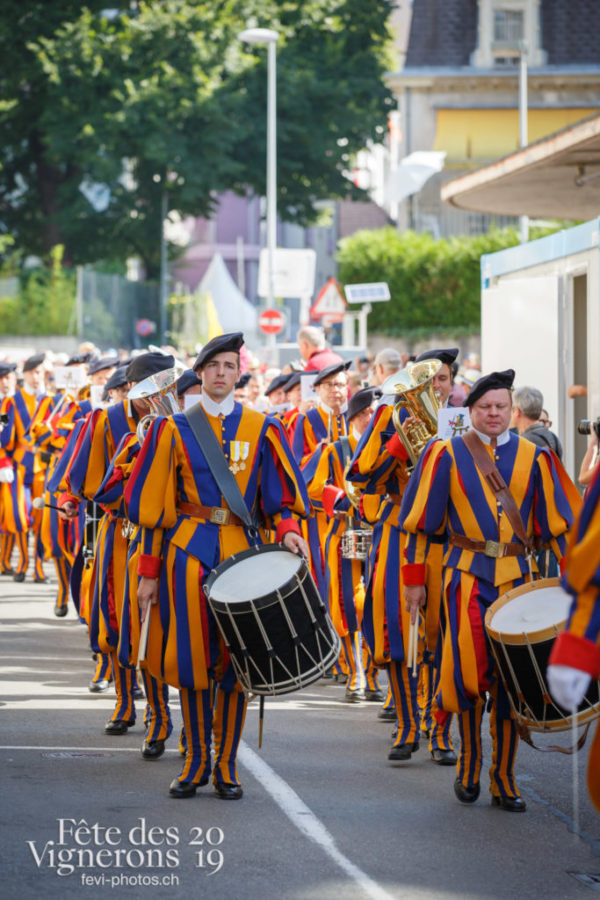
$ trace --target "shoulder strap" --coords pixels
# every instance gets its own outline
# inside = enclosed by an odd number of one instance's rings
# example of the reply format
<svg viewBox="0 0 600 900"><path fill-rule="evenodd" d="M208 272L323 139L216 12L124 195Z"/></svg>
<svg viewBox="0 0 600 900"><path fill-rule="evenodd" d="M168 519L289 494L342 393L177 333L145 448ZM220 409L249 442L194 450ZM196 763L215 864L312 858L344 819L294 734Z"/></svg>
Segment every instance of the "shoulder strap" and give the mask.
<svg viewBox="0 0 600 900"><path fill-rule="evenodd" d="M221 446L211 427L201 403L197 404L185 411L184 414L210 468L212 474L229 508L237 517L243 521L246 527L256 530L256 526L252 518L238 484L233 474L227 465L226 459Z"/></svg>
<svg viewBox="0 0 600 900"><path fill-rule="evenodd" d="M514 499L500 472L495 465L475 431L471 430L461 437L478 469L489 487L500 500L515 533L518 538L530 551L533 549L531 540L527 537L521 516Z"/></svg>

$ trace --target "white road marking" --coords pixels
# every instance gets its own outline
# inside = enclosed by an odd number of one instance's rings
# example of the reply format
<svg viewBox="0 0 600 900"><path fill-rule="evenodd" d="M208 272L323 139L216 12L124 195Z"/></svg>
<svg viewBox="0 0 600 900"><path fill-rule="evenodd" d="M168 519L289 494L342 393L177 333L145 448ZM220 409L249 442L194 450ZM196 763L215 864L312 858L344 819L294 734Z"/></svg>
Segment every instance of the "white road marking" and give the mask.
<svg viewBox="0 0 600 900"><path fill-rule="evenodd" d="M337 848L333 837L322 822L317 818L296 793L280 776L242 741L238 753L238 759L271 796L280 808L300 832L313 841L373 900L393 900L392 896L382 888L350 860Z"/></svg>

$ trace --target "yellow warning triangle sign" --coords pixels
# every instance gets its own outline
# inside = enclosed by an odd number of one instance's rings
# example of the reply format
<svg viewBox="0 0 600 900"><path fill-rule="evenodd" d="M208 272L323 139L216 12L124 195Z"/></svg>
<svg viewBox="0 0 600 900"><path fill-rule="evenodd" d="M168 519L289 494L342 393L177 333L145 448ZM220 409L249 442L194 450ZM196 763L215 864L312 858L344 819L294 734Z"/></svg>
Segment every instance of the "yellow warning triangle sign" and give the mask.
<svg viewBox="0 0 600 900"><path fill-rule="evenodd" d="M326 283L319 292L310 310L310 318L319 318L326 315L342 316L346 312L347 304L339 285L335 278L331 277Z"/></svg>

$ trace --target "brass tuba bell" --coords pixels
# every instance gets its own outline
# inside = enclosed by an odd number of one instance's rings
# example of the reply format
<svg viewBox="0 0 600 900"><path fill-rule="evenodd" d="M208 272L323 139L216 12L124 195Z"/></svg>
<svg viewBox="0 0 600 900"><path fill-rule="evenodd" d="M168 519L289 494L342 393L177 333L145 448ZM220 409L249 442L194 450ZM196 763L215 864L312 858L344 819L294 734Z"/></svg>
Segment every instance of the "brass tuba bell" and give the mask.
<svg viewBox="0 0 600 900"><path fill-rule="evenodd" d="M392 420L401 441L408 454L411 469L416 464L422 451L429 440L438 434L437 414L442 405L433 386L433 379L440 370L443 363L434 359L408 364L405 369L393 374L380 386L383 394L395 394L396 398L392 415ZM400 411L406 408L411 418L403 424L400 420Z"/></svg>
<svg viewBox="0 0 600 900"><path fill-rule="evenodd" d="M169 416L182 411L175 386L177 381L185 369L183 365L179 363L174 367L155 373L132 387L128 394L129 400L143 400L150 406L151 412L141 418L137 426L136 434L140 445L143 443L145 435L152 421L158 416Z"/></svg>

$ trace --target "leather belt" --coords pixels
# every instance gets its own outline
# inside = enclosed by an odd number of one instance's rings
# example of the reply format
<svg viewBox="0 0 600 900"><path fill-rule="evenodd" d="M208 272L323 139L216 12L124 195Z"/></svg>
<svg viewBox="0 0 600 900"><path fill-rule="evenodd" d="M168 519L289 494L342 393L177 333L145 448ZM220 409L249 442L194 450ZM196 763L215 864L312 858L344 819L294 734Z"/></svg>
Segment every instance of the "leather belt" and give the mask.
<svg viewBox="0 0 600 900"><path fill-rule="evenodd" d="M395 494L388 493L386 496L386 499L391 502L399 506L402 504L402 496Z"/></svg>
<svg viewBox="0 0 600 900"><path fill-rule="evenodd" d="M177 513L197 518L205 519L214 524L221 525L243 525L242 520L227 508L221 507L212 507L196 504L184 502L179 502L177 509Z"/></svg>
<svg viewBox="0 0 600 900"><path fill-rule="evenodd" d="M450 532L450 543L462 549L474 552L480 552L489 557L496 558L502 558L508 556L525 556L527 551L523 544L519 542L513 542L507 543L489 540L487 541L480 541L474 540L462 535L455 534Z"/></svg>

